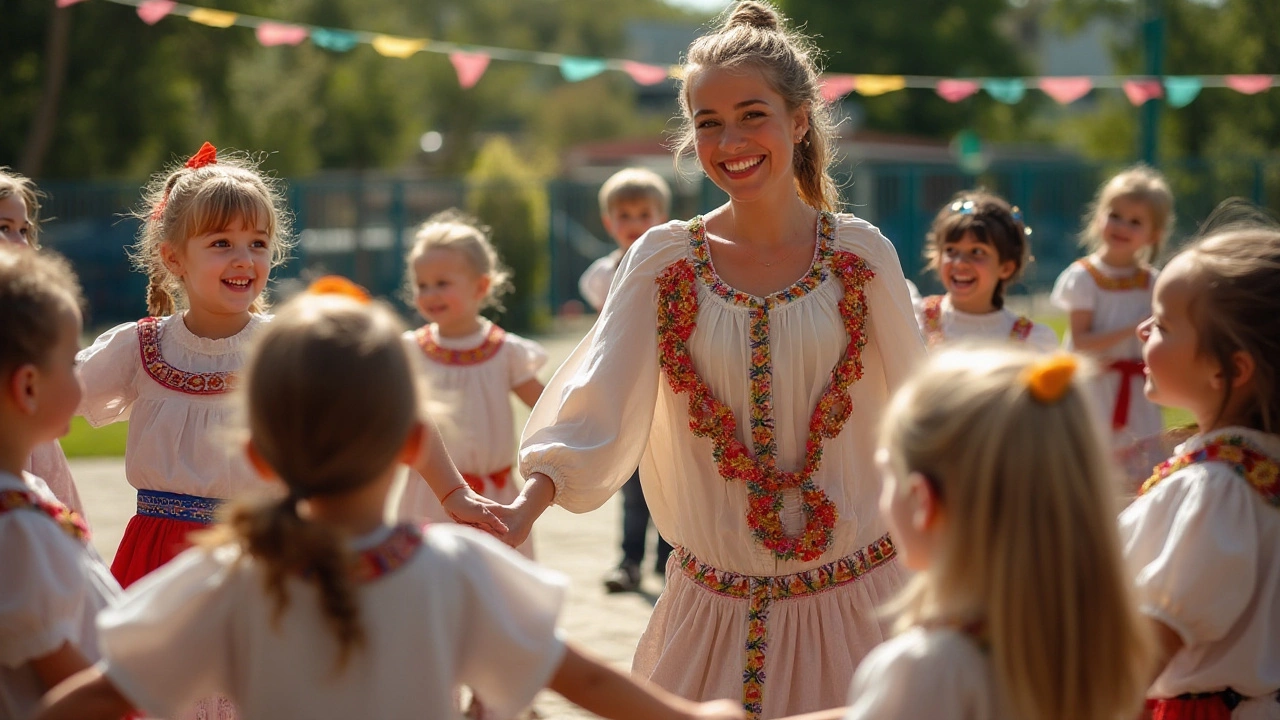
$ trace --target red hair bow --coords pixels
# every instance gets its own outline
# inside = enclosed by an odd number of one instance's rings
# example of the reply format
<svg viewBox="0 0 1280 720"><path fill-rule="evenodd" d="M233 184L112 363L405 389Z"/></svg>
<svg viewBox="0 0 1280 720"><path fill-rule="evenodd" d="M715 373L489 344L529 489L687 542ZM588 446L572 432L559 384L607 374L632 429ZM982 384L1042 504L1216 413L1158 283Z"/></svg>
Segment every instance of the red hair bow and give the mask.
<svg viewBox="0 0 1280 720"><path fill-rule="evenodd" d="M315 295L333 295L344 296L355 300L361 304L367 304L372 301L368 291L359 285L344 277L335 275L328 275L320 277L313 281L307 289L307 293Z"/></svg>
<svg viewBox="0 0 1280 720"><path fill-rule="evenodd" d="M198 169L217 162L217 152L215 147L210 143L205 141L196 153L186 162L185 167L189 169Z"/></svg>

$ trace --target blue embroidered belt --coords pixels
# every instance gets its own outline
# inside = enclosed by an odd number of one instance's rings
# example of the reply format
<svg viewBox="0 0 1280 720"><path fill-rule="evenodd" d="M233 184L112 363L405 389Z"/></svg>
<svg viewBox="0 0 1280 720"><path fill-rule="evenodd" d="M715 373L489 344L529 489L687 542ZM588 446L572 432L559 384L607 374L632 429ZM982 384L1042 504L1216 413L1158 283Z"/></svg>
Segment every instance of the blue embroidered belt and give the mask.
<svg viewBox="0 0 1280 720"><path fill-rule="evenodd" d="M215 520L216 512L223 502L221 499L211 498L182 494L139 489L137 499L137 515L205 524L212 524Z"/></svg>

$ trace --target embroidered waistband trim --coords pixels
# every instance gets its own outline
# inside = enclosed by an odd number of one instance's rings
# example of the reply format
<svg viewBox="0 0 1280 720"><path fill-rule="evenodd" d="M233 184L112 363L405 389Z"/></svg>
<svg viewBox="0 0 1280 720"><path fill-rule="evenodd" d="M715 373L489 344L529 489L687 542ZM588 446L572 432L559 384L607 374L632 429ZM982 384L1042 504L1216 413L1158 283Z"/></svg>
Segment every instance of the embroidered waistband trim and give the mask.
<svg viewBox="0 0 1280 720"><path fill-rule="evenodd" d="M137 515L205 524L212 524L215 520L216 512L223 502L219 499L150 490L138 490Z"/></svg>

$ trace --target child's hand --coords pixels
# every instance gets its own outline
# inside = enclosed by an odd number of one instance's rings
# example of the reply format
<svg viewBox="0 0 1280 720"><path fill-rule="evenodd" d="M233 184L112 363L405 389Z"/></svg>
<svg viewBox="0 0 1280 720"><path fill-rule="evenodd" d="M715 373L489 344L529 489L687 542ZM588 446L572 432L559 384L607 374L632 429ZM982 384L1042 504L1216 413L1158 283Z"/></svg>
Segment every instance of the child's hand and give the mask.
<svg viewBox="0 0 1280 720"><path fill-rule="evenodd" d="M499 504L475 492L468 487L464 487L449 494L442 503L443 508L455 522L480 529L508 542L509 527L496 515L494 511L504 507Z"/></svg>
<svg viewBox="0 0 1280 720"><path fill-rule="evenodd" d="M507 528L506 534L501 536L502 540L513 547L517 547L529 537L534 522L540 514L535 511L530 503L524 502L524 498L520 497L510 506L499 506L493 511L496 516L504 522Z"/></svg>
<svg viewBox="0 0 1280 720"><path fill-rule="evenodd" d="M729 700L716 700L708 702L698 703L689 714L690 720L740 720L746 717L741 703Z"/></svg>

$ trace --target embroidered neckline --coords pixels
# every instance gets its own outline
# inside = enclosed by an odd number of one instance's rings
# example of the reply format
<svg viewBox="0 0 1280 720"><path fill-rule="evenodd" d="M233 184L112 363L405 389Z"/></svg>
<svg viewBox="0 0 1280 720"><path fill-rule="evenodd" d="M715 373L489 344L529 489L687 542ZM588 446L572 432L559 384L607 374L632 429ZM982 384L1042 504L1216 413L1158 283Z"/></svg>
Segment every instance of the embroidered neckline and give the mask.
<svg viewBox="0 0 1280 720"><path fill-rule="evenodd" d="M1225 463L1244 479L1273 507L1280 508L1280 463L1249 443L1242 435L1228 435L1207 443L1203 447L1170 459L1154 468L1153 475L1141 485L1139 496L1145 494L1171 475L1189 466L1200 463L1215 462Z"/></svg>
<svg viewBox="0 0 1280 720"><path fill-rule="evenodd" d="M942 328L941 315L943 296L934 295L924 298L922 302L922 314L925 320L925 332L927 344L932 348L945 340L944 332ZM1034 323L1025 316L1019 316L1014 322L1009 335L1009 339L1026 342Z"/></svg>
<svg viewBox="0 0 1280 720"><path fill-rule="evenodd" d="M394 572L409 562L423 543L422 529L409 524L396 525L388 537L374 546L361 551L356 554L353 576L357 582L366 583L375 581Z"/></svg>
<svg viewBox="0 0 1280 720"><path fill-rule="evenodd" d="M160 318L148 317L138 321L137 328L142 364L148 375L161 385L170 389L187 394L202 395L213 395L225 393L233 387L236 376L231 372L189 372L175 367L166 361L162 355L160 343L161 333Z"/></svg>
<svg viewBox="0 0 1280 720"><path fill-rule="evenodd" d="M491 323L489 330L480 344L474 348L459 350L442 347L433 336L428 325L421 327L415 333L417 341L424 354L431 360L444 365L465 366L482 363L496 356L505 341L506 333L501 327Z"/></svg>
<svg viewBox="0 0 1280 720"><path fill-rule="evenodd" d="M819 215L814 253L807 273L791 285L762 298L736 289L724 282L719 276L713 265L703 216L697 216L688 222L689 242L697 275L717 296L734 305L750 307L763 302L772 307L796 300L808 294L818 287L825 278L825 268L828 264L834 241L835 217L829 213L823 212Z"/></svg>
<svg viewBox="0 0 1280 720"><path fill-rule="evenodd" d="M1112 277L1104 273L1086 258L1082 258L1076 262L1087 271L1101 290L1108 291L1119 291L1144 290L1149 287L1151 274L1149 269L1145 267L1139 267L1138 271L1132 275L1124 277Z"/></svg>
<svg viewBox="0 0 1280 720"><path fill-rule="evenodd" d="M87 544L90 534L88 524L80 514L59 503L52 502L41 498L33 492L22 490L6 489L0 491L0 514L15 510L31 510L39 512L50 518L67 534L82 544Z"/></svg>
<svg viewBox="0 0 1280 720"><path fill-rule="evenodd" d="M735 437L738 420L698 374L686 344L696 326L698 306L696 283L698 271L687 259L678 260L657 276L660 364L674 393L688 395L689 428L696 436L709 438L719 474L726 480L739 480L746 485L748 500L747 521L755 541L780 559L809 561L820 557L829 547L838 514L834 504L812 480L823 455L823 441L838 436L853 409L847 388L863 376L862 352L866 344L867 305L864 286L874 275L863 259L852 252L824 252L824 259L845 287L839 306L848 340L844 354L832 370L827 386L811 414L803 468L795 472L778 469L772 398L772 371L769 336L769 309L795 297L788 291L762 299L741 293L751 312L749 333L750 355L751 439L754 453ZM783 490L798 489L806 518L805 530L798 537L787 536L782 522ZM820 278L822 269L809 273Z"/></svg>

